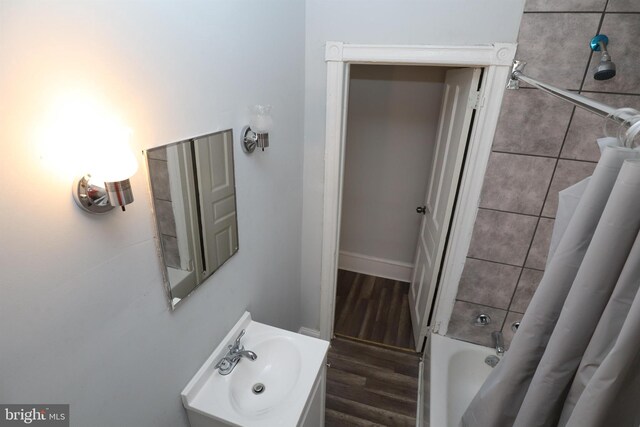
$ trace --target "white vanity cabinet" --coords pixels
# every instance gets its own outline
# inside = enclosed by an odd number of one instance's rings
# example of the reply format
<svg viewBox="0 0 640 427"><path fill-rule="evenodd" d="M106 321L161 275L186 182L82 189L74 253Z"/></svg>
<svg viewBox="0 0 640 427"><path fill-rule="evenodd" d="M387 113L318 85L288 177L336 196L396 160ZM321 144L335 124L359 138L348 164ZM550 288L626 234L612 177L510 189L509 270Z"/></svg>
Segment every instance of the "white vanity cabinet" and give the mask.
<svg viewBox="0 0 640 427"><path fill-rule="evenodd" d="M181 393L182 400L192 427L217 427L221 426L264 427L320 427L324 425L326 359L329 342L262 324L251 320L250 313L246 312L194 376ZM246 331L237 342L247 351L253 352L257 357L249 359L242 358L228 375L223 375L214 367L223 358L238 353L229 353L229 345L235 342L241 331Z"/></svg>
<svg viewBox="0 0 640 427"><path fill-rule="evenodd" d="M299 423L298 425L302 427L324 427L326 384L326 358L325 358L313 386L306 405Z"/></svg>

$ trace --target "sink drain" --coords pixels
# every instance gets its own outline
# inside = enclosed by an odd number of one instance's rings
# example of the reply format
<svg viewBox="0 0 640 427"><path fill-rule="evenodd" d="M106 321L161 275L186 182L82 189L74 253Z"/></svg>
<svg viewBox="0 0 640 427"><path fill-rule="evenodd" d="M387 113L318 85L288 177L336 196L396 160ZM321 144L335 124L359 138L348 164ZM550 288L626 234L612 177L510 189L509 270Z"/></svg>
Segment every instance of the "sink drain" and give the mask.
<svg viewBox="0 0 640 427"><path fill-rule="evenodd" d="M265 388L264 384L260 383L255 383L252 388L252 392L255 394L260 394L264 392Z"/></svg>

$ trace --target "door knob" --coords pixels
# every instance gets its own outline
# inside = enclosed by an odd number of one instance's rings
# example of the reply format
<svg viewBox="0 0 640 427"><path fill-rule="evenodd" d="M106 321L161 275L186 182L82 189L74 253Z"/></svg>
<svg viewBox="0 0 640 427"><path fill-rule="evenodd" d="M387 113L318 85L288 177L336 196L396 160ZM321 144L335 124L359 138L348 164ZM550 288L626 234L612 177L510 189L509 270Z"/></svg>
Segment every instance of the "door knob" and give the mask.
<svg viewBox="0 0 640 427"><path fill-rule="evenodd" d="M420 206L416 208L416 211L417 213L425 215L426 213L426 206Z"/></svg>

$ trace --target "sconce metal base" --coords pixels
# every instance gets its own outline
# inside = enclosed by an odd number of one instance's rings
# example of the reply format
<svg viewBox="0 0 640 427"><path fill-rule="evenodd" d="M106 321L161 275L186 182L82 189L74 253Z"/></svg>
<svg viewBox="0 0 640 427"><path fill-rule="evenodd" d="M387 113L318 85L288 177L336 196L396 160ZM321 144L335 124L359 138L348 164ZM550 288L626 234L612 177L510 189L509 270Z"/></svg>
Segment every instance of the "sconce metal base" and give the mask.
<svg viewBox="0 0 640 427"><path fill-rule="evenodd" d="M261 148L263 152L265 148L269 147L269 133L257 133L251 130L250 126L245 126L242 131L241 145L245 153L252 153L256 147Z"/></svg>
<svg viewBox="0 0 640 427"><path fill-rule="evenodd" d="M74 181L72 189L72 194L77 205L85 211L96 214L103 214L108 212L114 208L109 202L108 196L103 182L99 185L91 182L91 175L88 174Z"/></svg>
<svg viewBox="0 0 640 427"><path fill-rule="evenodd" d="M93 182L90 173L74 181L72 192L75 201L79 207L88 212L96 214L103 214L110 211L116 206L120 206L123 212L126 204L132 203L134 199L129 179L112 182Z"/></svg>

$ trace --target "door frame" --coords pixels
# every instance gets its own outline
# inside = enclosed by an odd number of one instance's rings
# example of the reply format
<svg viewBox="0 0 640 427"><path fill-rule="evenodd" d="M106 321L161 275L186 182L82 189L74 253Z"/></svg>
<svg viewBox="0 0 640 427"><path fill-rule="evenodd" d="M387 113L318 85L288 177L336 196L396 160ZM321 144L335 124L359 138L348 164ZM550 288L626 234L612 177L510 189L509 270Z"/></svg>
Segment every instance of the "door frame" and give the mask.
<svg viewBox="0 0 640 427"><path fill-rule="evenodd" d="M320 338L330 340L333 335L335 302L340 230L349 83L349 68L351 64L484 67L478 111L474 120L460 183L456 208L452 219L450 236L444 259L432 331L442 335L446 334L475 221L483 181L497 124L505 88L517 47L516 43L495 43L487 45L451 46L411 45L407 46L346 44L341 42L326 42L325 59L327 66L325 156L324 171L324 196L320 285L321 289L320 308Z"/></svg>

